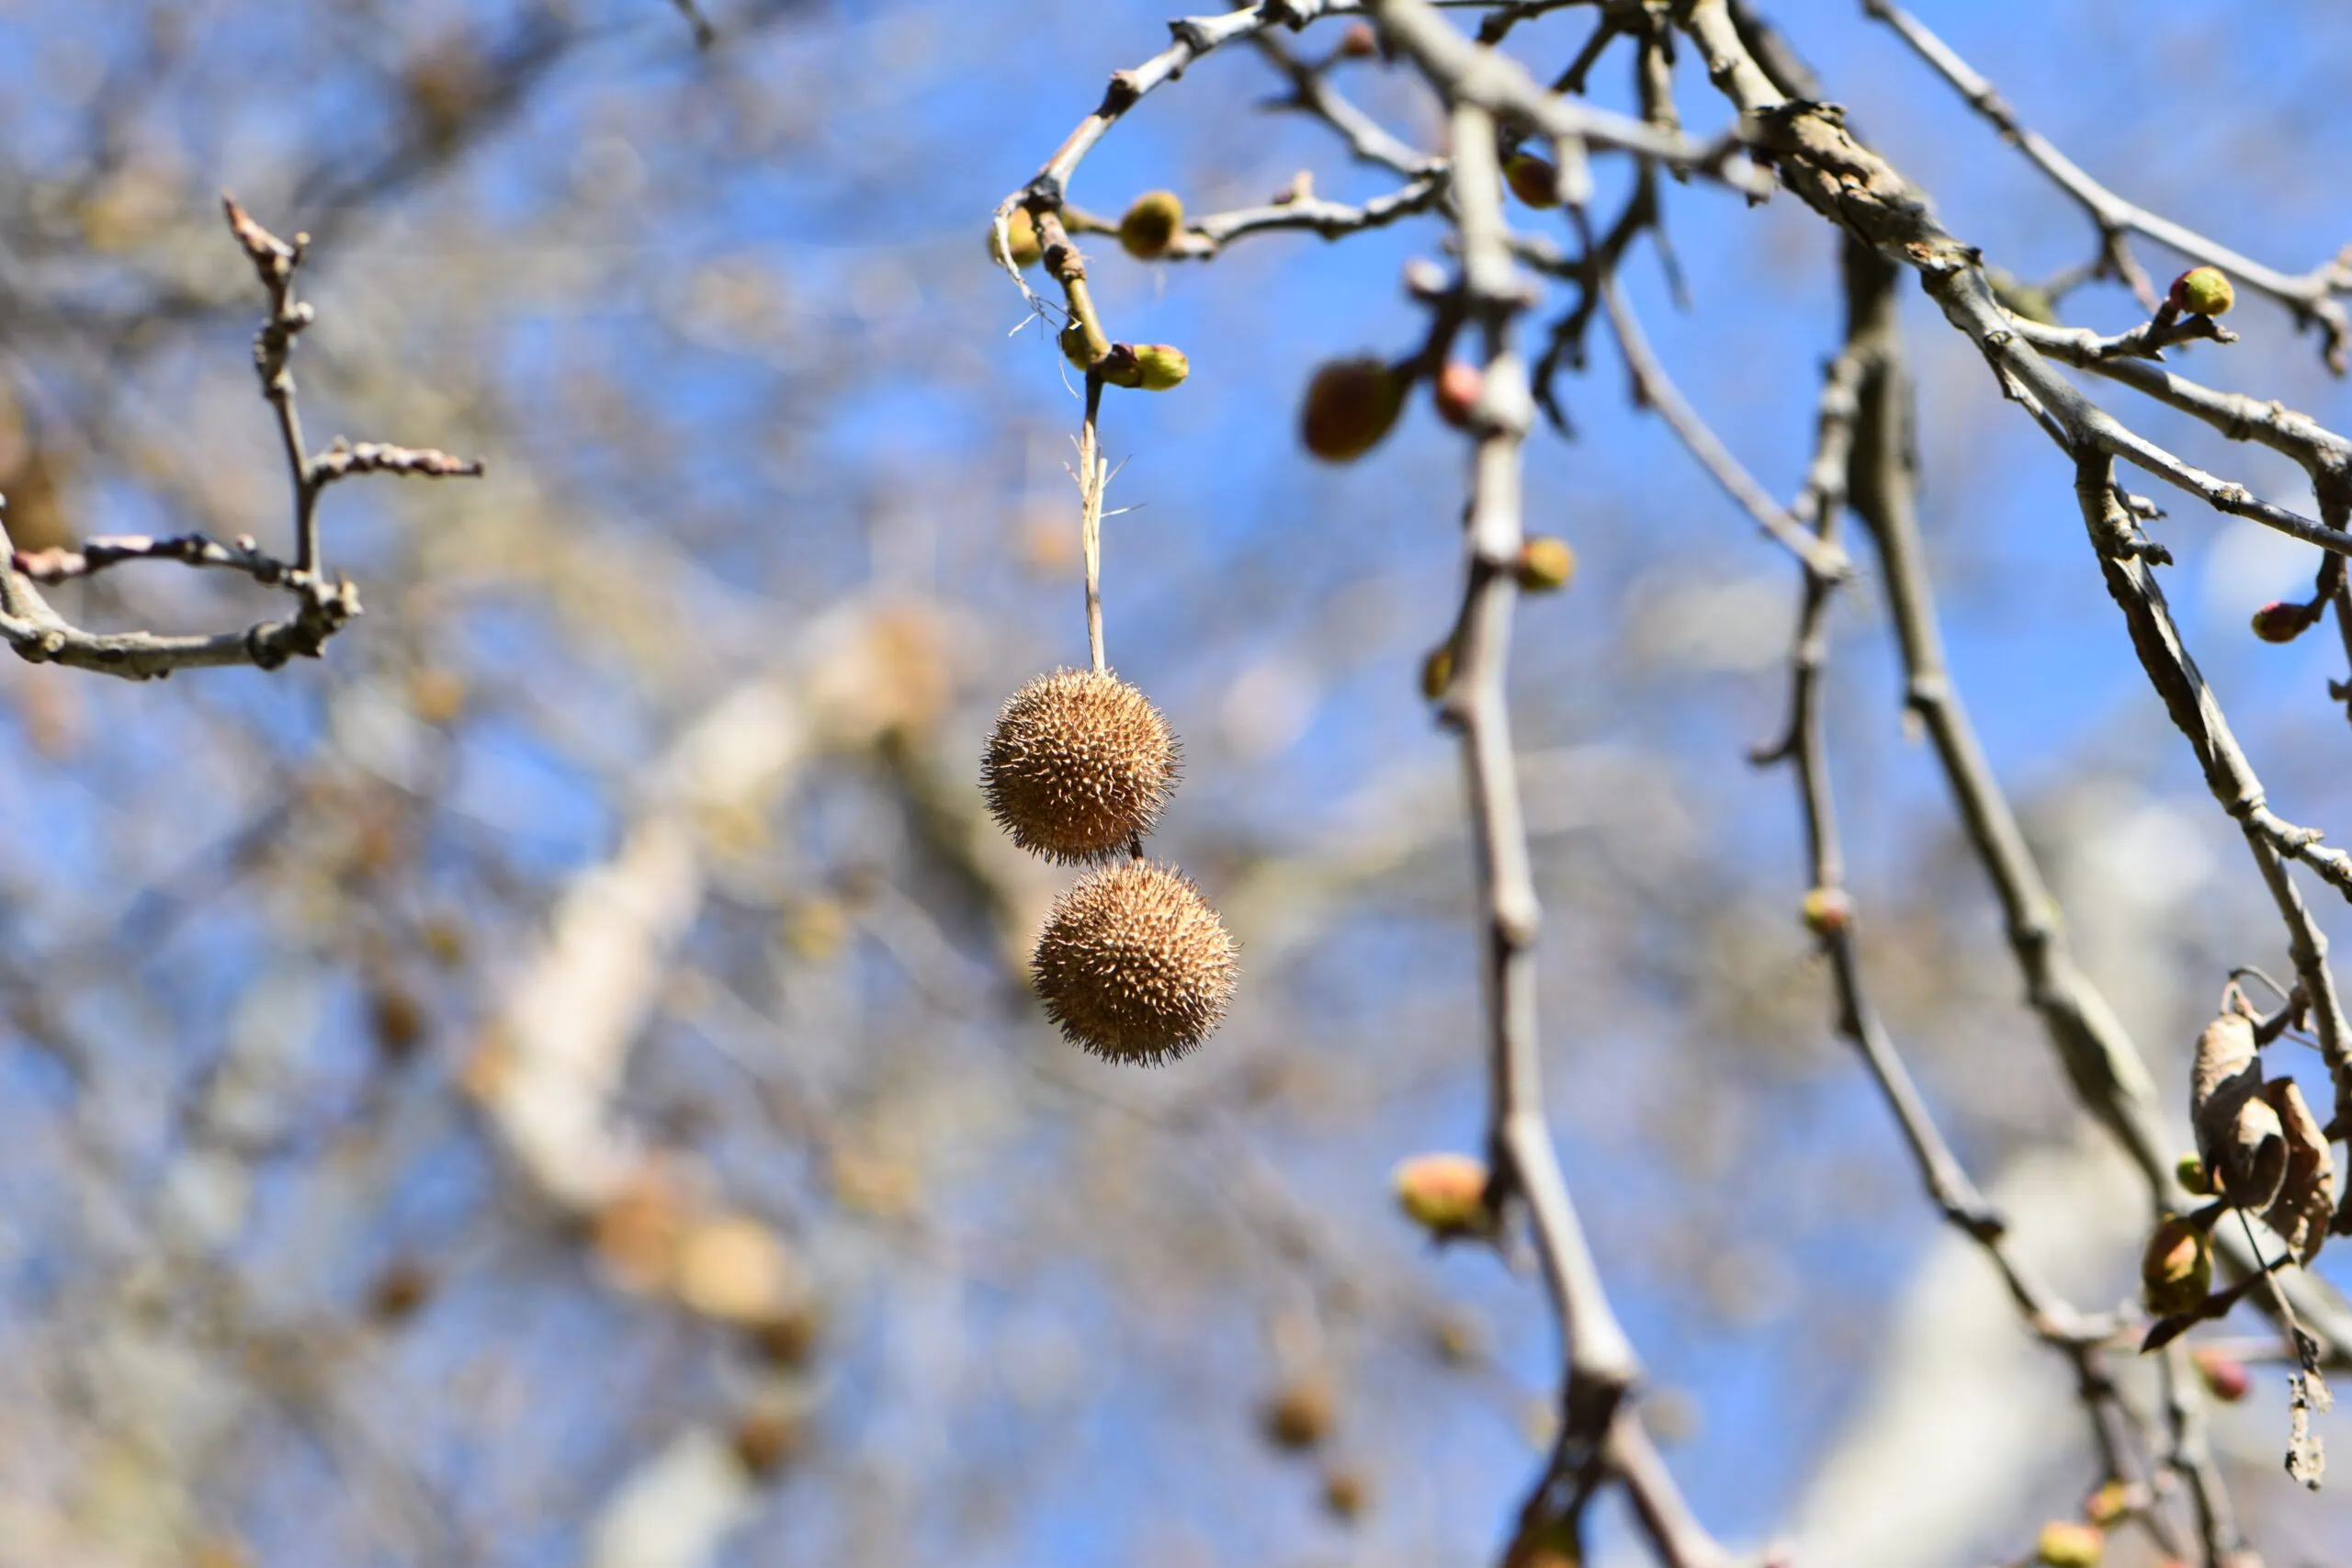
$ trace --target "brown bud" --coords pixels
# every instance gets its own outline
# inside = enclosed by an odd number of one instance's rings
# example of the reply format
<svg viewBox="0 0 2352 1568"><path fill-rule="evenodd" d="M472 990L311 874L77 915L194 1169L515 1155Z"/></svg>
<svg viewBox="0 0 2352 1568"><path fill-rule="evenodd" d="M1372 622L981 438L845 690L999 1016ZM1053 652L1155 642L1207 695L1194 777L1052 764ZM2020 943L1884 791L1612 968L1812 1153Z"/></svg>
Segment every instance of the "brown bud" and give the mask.
<svg viewBox="0 0 2352 1568"><path fill-rule="evenodd" d="M2227 276L2212 266L2199 266L2182 274L2173 282L2168 296L2168 302L2177 310L2201 317L2218 317L2227 312L2234 303L2233 287Z"/></svg>
<svg viewBox="0 0 2352 1568"><path fill-rule="evenodd" d="M1516 572L1516 580L1522 590L1532 592L1552 592L1565 587L1573 578L1576 566L1575 552L1566 541L1551 536L1539 536L1523 543Z"/></svg>
<svg viewBox="0 0 2352 1568"><path fill-rule="evenodd" d="M388 983L377 987L368 997L369 1018L376 1043L384 1055L396 1061L408 1056L424 1039L428 1021L424 1005L413 993L397 984Z"/></svg>
<svg viewBox="0 0 2352 1568"><path fill-rule="evenodd" d="M2192 1349L2191 1358L2201 1380L2211 1394L2222 1403L2234 1404L2244 1399L2250 1387L2250 1376L2244 1363L2211 1347L2199 1346Z"/></svg>
<svg viewBox="0 0 2352 1568"><path fill-rule="evenodd" d="M1452 646L1448 643L1432 649L1423 660L1419 679L1422 694L1430 701L1439 701L1443 697L1453 679L1454 660Z"/></svg>
<svg viewBox="0 0 2352 1568"><path fill-rule="evenodd" d="M1399 1163L1393 1173L1393 1183L1401 1209L1439 1240L1491 1233L1496 1218L1485 1201L1490 1175L1484 1161L1464 1154L1439 1152L1414 1156Z"/></svg>
<svg viewBox="0 0 2352 1568"><path fill-rule="evenodd" d="M1086 874L1057 901L1037 943L1032 964L1032 983L1048 1015L1070 1042L1098 1055L1122 1062L1157 1064L1189 1054L1220 1022L1236 987L1237 964L1235 942L1193 884L1172 866L1127 859Z"/></svg>
<svg viewBox="0 0 2352 1568"><path fill-rule="evenodd" d="M2194 1310L2204 1303L2211 1288L2212 1263L2210 1243L2205 1232L2182 1216L2169 1216L2157 1226L2143 1258L2143 1299L2150 1311L2159 1316L2171 1316Z"/></svg>
<svg viewBox="0 0 2352 1568"><path fill-rule="evenodd" d="M1182 229L1183 209L1181 198L1171 190L1152 190L1136 198L1122 217L1119 226L1120 243L1130 254L1141 259L1152 259L1163 254Z"/></svg>
<svg viewBox="0 0 2352 1568"><path fill-rule="evenodd" d="M388 1263L368 1284L366 1313L373 1321L389 1327L403 1324L430 1301L436 1284L431 1273L413 1258L401 1258Z"/></svg>
<svg viewBox="0 0 2352 1568"><path fill-rule="evenodd" d="M2104 1552L2104 1532L2095 1525L2071 1520L2052 1520L2043 1526L2036 1544L2037 1561L2046 1568L2097 1568Z"/></svg>
<svg viewBox="0 0 2352 1568"><path fill-rule="evenodd" d="M1342 1522L1351 1522L1359 1517L1369 1505L1371 1493L1369 1481L1360 1469L1335 1465L1326 1470L1322 1481L1321 1497L1324 1507L1332 1517Z"/></svg>
<svg viewBox="0 0 2352 1568"><path fill-rule="evenodd" d="M1176 785L1182 765L1178 740L1143 692L1109 672L1060 670L1025 683L1001 709L981 762L981 785L990 813L1020 848L1065 864L1097 859L1125 850L1136 837L1149 833Z"/></svg>
<svg viewBox="0 0 2352 1568"><path fill-rule="evenodd" d="M1462 361L1449 360L1440 370L1432 384L1432 401L1438 414L1445 423L1457 428L1465 427L1483 388L1483 373L1476 367Z"/></svg>
<svg viewBox="0 0 2352 1568"><path fill-rule="evenodd" d="M1358 59L1368 58L1377 53L1378 46L1376 36L1368 23L1359 21L1353 24L1341 35L1336 52L1340 57Z"/></svg>
<svg viewBox="0 0 2352 1568"><path fill-rule="evenodd" d="M729 1434L729 1446L747 1474L756 1480L765 1480L778 1472L800 1448L805 1437L802 1421L790 1412L774 1408L757 1408L741 1415Z"/></svg>
<svg viewBox="0 0 2352 1568"><path fill-rule="evenodd" d="M1337 1418L1337 1393L1328 1375L1310 1372L1293 1379L1274 1393L1261 1409L1261 1426L1269 1440L1282 1448L1297 1451L1313 1448L1328 1437Z"/></svg>
<svg viewBox="0 0 2352 1568"><path fill-rule="evenodd" d="M1024 208L1016 208L1007 220L1007 231L1011 243L1010 254L1014 265L1023 269L1036 264L1041 259L1042 250L1033 215ZM1005 253L999 248L995 228L992 222L989 233L989 253L1001 265Z"/></svg>
<svg viewBox="0 0 2352 1568"><path fill-rule="evenodd" d="M1322 459L1337 462L1351 460L1375 446L1393 426L1402 407L1407 380L1378 358L1364 356L1328 363L1317 369L1309 385L1302 412L1302 438L1308 451Z"/></svg>
<svg viewBox="0 0 2352 1568"><path fill-rule="evenodd" d="M2274 601L2265 604L2254 614L2251 622L2252 632L2260 639L2276 644L2290 643L2317 621L2320 613L2313 604L2289 601Z"/></svg>
<svg viewBox="0 0 2352 1568"><path fill-rule="evenodd" d="M1557 169L1550 162L1530 153L1519 152L1508 159L1504 166L1505 177L1512 193L1529 207L1539 209L1555 208L1560 204L1557 189Z"/></svg>

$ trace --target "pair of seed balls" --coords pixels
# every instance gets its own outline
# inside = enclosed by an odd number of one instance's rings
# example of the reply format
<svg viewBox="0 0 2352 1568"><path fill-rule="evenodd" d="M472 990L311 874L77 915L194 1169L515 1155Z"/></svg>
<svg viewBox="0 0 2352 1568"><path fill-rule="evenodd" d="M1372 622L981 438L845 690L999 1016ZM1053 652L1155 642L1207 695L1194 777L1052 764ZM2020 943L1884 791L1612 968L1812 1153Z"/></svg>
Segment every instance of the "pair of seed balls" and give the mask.
<svg viewBox="0 0 2352 1568"><path fill-rule="evenodd" d="M1173 791L1181 767L1178 742L1160 714L1139 690L1106 671L1060 670L1024 684L1003 706L983 758L982 784L990 812L1021 849L1063 863L1099 863L1056 901L1032 958L1032 982L1048 1015L1072 1043L1111 1060L1156 1064L1186 1055L1220 1022L1236 986L1236 943L1193 883L1174 867L1141 858L1140 845Z"/></svg>

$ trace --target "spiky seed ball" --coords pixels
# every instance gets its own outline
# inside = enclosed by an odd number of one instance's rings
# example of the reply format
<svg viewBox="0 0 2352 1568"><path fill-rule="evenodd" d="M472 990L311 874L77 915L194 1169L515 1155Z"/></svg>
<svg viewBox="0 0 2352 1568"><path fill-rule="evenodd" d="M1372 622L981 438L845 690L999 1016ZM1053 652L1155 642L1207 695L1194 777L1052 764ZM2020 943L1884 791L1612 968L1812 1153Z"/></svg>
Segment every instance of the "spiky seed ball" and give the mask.
<svg viewBox="0 0 2352 1568"><path fill-rule="evenodd" d="M1007 220L1007 231L1011 245L1010 256L1016 266L1024 269L1036 264L1042 257L1042 249L1034 217L1024 207L1014 210ZM1001 263L1005 254L999 246L993 223L989 231L989 247L991 257Z"/></svg>
<svg viewBox="0 0 2352 1568"><path fill-rule="evenodd" d="M2200 266L2189 270L2177 278L2169 292L2169 301L2177 309L2189 314L2205 317L2217 317L2227 312L2234 303L2234 289L2226 275L2212 266Z"/></svg>
<svg viewBox="0 0 2352 1568"><path fill-rule="evenodd" d="M1317 369L1310 382L1302 413L1302 438L1308 450L1317 457L1335 462L1351 460L1375 446L1393 426L1401 409L1408 380L1377 357L1364 356L1326 363Z"/></svg>
<svg viewBox="0 0 2352 1568"><path fill-rule="evenodd" d="M1069 1041L1094 1054L1116 1061L1156 1064L1186 1055L1221 1021L1237 983L1237 945L1193 884L1173 866L1130 859L1089 873L1058 898L1039 938L1032 964L1032 982L1048 1015Z"/></svg>
<svg viewBox="0 0 2352 1568"><path fill-rule="evenodd" d="M1177 781L1181 761L1176 739L1157 709L1139 690L1108 672L1061 669L1026 683L1003 705L982 761L981 783L989 810L1020 848L1065 863L1087 861L1117 852L1151 829Z"/></svg>
<svg viewBox="0 0 2352 1568"><path fill-rule="evenodd" d="M1130 254L1141 259L1153 259L1166 251L1182 227L1183 209L1181 197L1174 192L1163 189L1150 191L1138 197L1122 217L1119 226L1120 243Z"/></svg>

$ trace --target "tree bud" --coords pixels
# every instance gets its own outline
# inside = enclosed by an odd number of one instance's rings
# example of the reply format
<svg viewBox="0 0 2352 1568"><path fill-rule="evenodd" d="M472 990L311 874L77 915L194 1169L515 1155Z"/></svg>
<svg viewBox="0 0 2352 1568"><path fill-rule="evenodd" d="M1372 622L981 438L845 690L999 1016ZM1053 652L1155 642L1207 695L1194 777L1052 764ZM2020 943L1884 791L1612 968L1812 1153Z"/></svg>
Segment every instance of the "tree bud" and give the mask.
<svg viewBox="0 0 2352 1568"><path fill-rule="evenodd" d="M2211 1250L2206 1234L2184 1217L2171 1216L2160 1223L2143 1254L2143 1298L2149 1310L2159 1316L2171 1316L2201 1307L2210 1292L2212 1271Z"/></svg>
<svg viewBox="0 0 2352 1568"><path fill-rule="evenodd" d="M1140 344L1135 349L1139 377L1137 384L1145 390L1170 390L1184 381L1189 372L1189 359L1182 350L1168 344Z"/></svg>
<svg viewBox="0 0 2352 1568"><path fill-rule="evenodd" d="M1408 1157L1396 1168L1393 1179L1398 1201L1405 1213L1440 1240L1487 1233L1492 1229L1494 1217L1485 1200L1490 1174L1484 1161L1459 1153L1428 1153Z"/></svg>
<svg viewBox="0 0 2352 1568"><path fill-rule="evenodd" d="M1534 592L1552 592L1565 587L1573 578L1576 565L1575 552L1566 542L1555 536L1539 536L1523 543L1516 572L1517 582L1522 590Z"/></svg>
<svg viewBox="0 0 2352 1568"><path fill-rule="evenodd" d="M2071 1520L2053 1520L2044 1525L2037 1540L2036 1560L2046 1568L2097 1568L2104 1552L2104 1531L2095 1525Z"/></svg>
<svg viewBox="0 0 2352 1568"><path fill-rule="evenodd" d="M1548 209L1559 206L1556 167L1548 161L1530 153L1519 152L1508 159L1504 166L1505 178L1512 193L1530 208Z"/></svg>
<svg viewBox="0 0 2352 1568"><path fill-rule="evenodd" d="M1162 189L1148 192L1135 200L1121 219L1118 231L1121 245L1132 255L1141 259L1152 259L1163 254L1182 230L1184 211L1181 198L1172 191Z"/></svg>
<svg viewBox="0 0 2352 1568"><path fill-rule="evenodd" d="M2223 1403L2233 1404L2243 1400L2249 1391L2250 1376L2245 1364L2211 1347L2197 1347L2191 1352L2192 1359L2204 1384L2214 1398Z"/></svg>
<svg viewBox="0 0 2352 1568"><path fill-rule="evenodd" d="M2234 303L2233 287L2226 275L2212 266L2199 266L2181 275L2171 286L2168 300L2176 309L2191 315L2211 318L2225 314Z"/></svg>
<svg viewBox="0 0 2352 1568"><path fill-rule="evenodd" d="M2318 614L2311 604L2288 601L2273 601L2264 605L2254 614L2251 624L2255 636L2265 641L2278 644L2291 642L2318 619Z"/></svg>
<svg viewBox="0 0 2352 1568"><path fill-rule="evenodd" d="M1464 362L1449 360L1439 372L1432 386L1432 401L1438 414L1446 423L1459 428L1466 426L1483 387L1483 373L1476 367Z"/></svg>
<svg viewBox="0 0 2352 1568"><path fill-rule="evenodd" d="M1024 208L1014 209L1008 219L1007 230L1011 243L1011 258L1017 267L1024 268L1035 265L1041 258L1042 249L1032 214ZM999 247L994 227L992 222L989 233L989 244L991 256L1001 262L1005 254Z"/></svg>
<svg viewBox="0 0 2352 1568"><path fill-rule="evenodd" d="M1310 453L1329 462L1350 461L1374 447L1392 428L1401 409L1406 387L1405 378L1378 358L1363 356L1327 363L1317 369L1309 385L1302 413L1302 440Z"/></svg>

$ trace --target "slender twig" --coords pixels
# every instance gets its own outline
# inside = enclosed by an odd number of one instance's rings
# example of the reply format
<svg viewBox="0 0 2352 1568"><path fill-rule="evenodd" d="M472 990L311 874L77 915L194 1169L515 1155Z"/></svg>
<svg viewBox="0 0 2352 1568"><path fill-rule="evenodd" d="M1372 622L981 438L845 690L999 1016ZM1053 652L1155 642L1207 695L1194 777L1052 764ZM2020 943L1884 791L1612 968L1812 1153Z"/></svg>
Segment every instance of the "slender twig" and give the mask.
<svg viewBox="0 0 2352 1568"><path fill-rule="evenodd" d="M2110 1317L2085 1315L2058 1296L2009 1246L2007 1221L1974 1185L1938 1128L1864 986L1853 905L1847 893L1820 698L1828 646L1827 615L1841 580L1811 569L1804 573L1791 660L1790 716L1781 740L1756 754L1758 764L1786 761L1792 767L1810 852L1811 898L1823 951L1829 960L1839 1031L1857 1050L1901 1130L1928 1193L1948 1223L1979 1245L1997 1270L2030 1330L2066 1357L2074 1368L2078 1393L2109 1474L2120 1481L2168 1551L2180 1551L2184 1539L2175 1520L2155 1506L2146 1456L2154 1447L2100 1359L2119 1326ZM1875 359L1890 320L1867 288L1849 298L1849 342L1824 378L1814 460L1793 513L1827 546L1833 544L1857 460L1861 388L1883 368Z"/></svg>
<svg viewBox="0 0 2352 1568"><path fill-rule="evenodd" d="M195 534L164 538L129 536L93 539L80 548L18 552L0 526L0 637L30 662L50 662L134 679L166 676L175 670L247 664L271 671L297 657L317 657L330 638L361 610L356 588L346 580L329 578L322 567L318 501L328 485L353 473L383 472L429 478L480 475L483 466L437 451L337 439L327 453L311 456L304 444L289 363L296 339L313 319L312 308L293 292L307 237L280 241L224 194L224 219L268 296L269 309L254 344L254 366L278 432L292 493L295 555L290 566L243 536L229 546ZM131 560L171 560L193 567L232 570L288 592L298 603L293 615L233 632L198 636L92 632L71 624L49 604L35 584L77 579Z"/></svg>
<svg viewBox="0 0 2352 1568"><path fill-rule="evenodd" d="M1489 1031L1489 1146L1496 1201L1523 1201L1551 1294L1564 1348L1559 1430L1550 1460L1521 1509L1519 1540L1556 1522L1574 1529L1584 1505L1607 1479L1623 1484L1651 1542L1672 1568L1713 1568L1726 1558L1690 1514L1624 1398L1640 1373L1635 1352L1610 1304L1561 1169L1542 1104L1542 1062L1536 1025L1535 939L1541 917L1518 790L1504 682L1521 545L1521 446L1536 414L1524 365L1511 341L1513 321L1531 301L1502 218L1495 113L1465 80L1494 60L1443 25L1423 0L1377 0L1373 8L1388 41L1420 68L1450 107L1462 260L1461 306L1486 350L1481 393L1468 418L1475 444L1471 499L1465 524L1465 575L1453 671L1440 714L1461 738L1485 931L1483 976Z"/></svg>
<svg viewBox="0 0 2352 1568"><path fill-rule="evenodd" d="M1834 543L1806 532L1750 475L1689 404L1657 357L1617 285L1612 272L1603 272L1597 288L1625 359L1637 403L1656 411L1717 483L1755 519L1765 534L1801 560L1811 574L1833 579L1845 575L1850 567Z"/></svg>
<svg viewBox="0 0 2352 1568"><path fill-rule="evenodd" d="M2103 248L2120 249L2125 232L2138 232L2199 263L2217 267L2290 309L2300 321L2323 328L2325 362L2340 376L2346 370L2347 348L2352 348L2352 321L2335 296L2352 291L2352 252L2301 276L2290 276L2229 249L2181 225L2123 199L2092 178L2045 139L2023 125L1994 86L1923 24L1889 0L1862 0L1864 13L1887 24L1982 116L2085 210L2099 230Z"/></svg>

